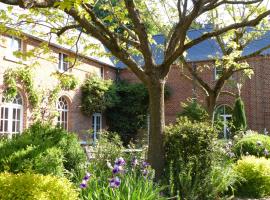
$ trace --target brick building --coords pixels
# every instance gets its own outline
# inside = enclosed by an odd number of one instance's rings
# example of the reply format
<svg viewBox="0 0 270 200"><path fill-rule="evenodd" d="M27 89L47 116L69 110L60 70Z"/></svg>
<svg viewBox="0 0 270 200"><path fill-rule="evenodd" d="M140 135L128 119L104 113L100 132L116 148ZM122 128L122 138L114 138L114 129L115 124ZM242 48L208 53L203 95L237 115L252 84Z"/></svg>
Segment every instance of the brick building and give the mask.
<svg viewBox="0 0 270 200"><path fill-rule="evenodd" d="M56 121L71 131L82 133L91 128L97 131L102 128L106 127L105 119L101 113L96 113L91 117L87 117L82 114L80 110L80 87L86 77L90 74L96 74L102 78L115 80L117 73L122 78L136 83L138 80L133 73L126 68L120 67L91 58L79 55L80 65L68 71L68 62L64 62L66 57L74 57L75 53L58 45L50 44L51 51L50 55L45 54L28 60L20 62L13 54L14 51L27 51L39 46L44 41L28 35L22 39L14 37L2 35L0 39L0 105L1 109L0 118L0 134L14 134L20 132L31 124L31 108L26 95L20 85L18 84L19 93L13 102L6 102L2 97L5 87L3 83L3 75L6 69L10 68L14 68L29 64L33 59L39 63L38 67L34 68L34 79L35 87L41 90L45 88L52 88L56 86L58 80L50 74L58 71L62 72L67 70L67 73L75 76L79 83L76 89L72 91L61 91L56 104L56 109L60 114ZM270 91L268 87L270 86L270 58L267 53L259 56L253 57L247 60L254 69L255 74L251 79L246 81L242 89L242 97L245 103L249 128L260 131L266 129L270 130ZM167 83L172 92L171 96L166 102L165 111L166 123L174 123L178 112L181 111L180 102L185 102L187 98L194 96L194 89L196 89L197 98L203 103L204 97L201 91L195 88L192 82L184 78L178 65L174 65L169 73ZM189 53L197 57L190 59L190 64L197 65L212 64L208 57L210 50L204 55L199 55L199 50L194 49ZM216 72L214 67L201 72L202 78L211 84L215 82ZM234 100L233 96L220 96L218 103L218 108L232 107ZM231 116L230 113L224 113L224 120L228 120ZM47 57L55 57L54 62ZM203 48L199 46L195 48ZM162 59L162 55L158 58Z"/></svg>
<svg viewBox="0 0 270 200"><path fill-rule="evenodd" d="M0 118L1 122L0 127L0 134L6 134L11 135L20 132L32 123L32 114L31 106L24 91L20 84L18 84L19 95L12 102L5 102L4 98L2 98L5 87L3 83L3 75L6 70L10 68L16 68L21 67L24 65L31 65L31 62L38 62L39 66L33 68L34 78L34 86L37 90L52 89L56 86L58 82L56 77L52 76L52 73L59 72L63 72L74 75L78 82L76 89L72 91L61 91L59 95L58 102L56 102L56 108L60 115L56 120L68 130L80 133L90 129L90 128L97 129L101 128L104 121L101 113L95 113L92 118L84 116L80 110L80 87L86 77L90 74L95 74L105 79L115 79L115 69L112 65L84 56L79 56L80 64L72 69L69 69L69 62L66 62L65 57L74 57L75 53L69 50L53 44L49 45L52 51L48 54L42 54L26 60L20 60L14 56L13 52L18 51L28 51L39 46L43 41L37 38L27 35L23 38L19 38L11 36L7 36L2 35L0 39L0 99L1 113Z"/></svg>

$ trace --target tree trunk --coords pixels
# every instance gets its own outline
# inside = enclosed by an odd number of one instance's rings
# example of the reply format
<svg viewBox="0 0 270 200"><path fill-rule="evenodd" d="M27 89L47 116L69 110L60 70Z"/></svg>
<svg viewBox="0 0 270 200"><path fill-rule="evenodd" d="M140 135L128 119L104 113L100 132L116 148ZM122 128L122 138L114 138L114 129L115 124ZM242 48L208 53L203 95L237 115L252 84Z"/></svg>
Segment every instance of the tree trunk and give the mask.
<svg viewBox="0 0 270 200"><path fill-rule="evenodd" d="M152 83L148 85L149 94L149 98L150 102L149 101L150 117L150 122L149 143L148 156L148 160L155 171L155 178L159 180L162 176L164 171L165 156L164 147L164 130L165 126L164 105L164 90L165 80L156 80L150 82Z"/></svg>
<svg viewBox="0 0 270 200"><path fill-rule="evenodd" d="M209 115L209 119L213 120L211 119L214 117L214 113L216 104L217 98L215 95L210 93L209 96L206 97L206 101L207 107L206 107L208 115Z"/></svg>

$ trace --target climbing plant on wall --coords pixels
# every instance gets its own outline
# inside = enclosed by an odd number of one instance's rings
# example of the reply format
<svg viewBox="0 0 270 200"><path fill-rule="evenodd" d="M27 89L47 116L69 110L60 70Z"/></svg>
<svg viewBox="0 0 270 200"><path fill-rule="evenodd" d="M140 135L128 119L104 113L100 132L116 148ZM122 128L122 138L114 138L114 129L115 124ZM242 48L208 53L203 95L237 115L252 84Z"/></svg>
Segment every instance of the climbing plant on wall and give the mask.
<svg viewBox="0 0 270 200"><path fill-rule="evenodd" d="M7 69L4 73L4 82L6 89L4 95L8 101L12 99L17 95L18 91L18 85L21 86L28 97L28 100L33 109L32 112L32 117L34 121L41 120L45 120L45 119L49 120L53 119L56 115L55 108L55 103L61 90L71 90L75 89L78 83L76 79L73 75L67 74L53 73L52 75L58 80L58 84L52 89L38 89L34 87L34 84L32 68L28 67L20 67L18 68L13 68Z"/></svg>
<svg viewBox="0 0 270 200"><path fill-rule="evenodd" d="M27 94L29 102L34 108L38 106L39 100L39 96L37 91L35 90L33 80L33 75L31 69L28 67L19 67L21 68L10 69L12 68L8 69L4 72L4 83L6 86L5 95L4 93L6 100L10 100L16 96L18 92L17 84L18 85L19 83Z"/></svg>

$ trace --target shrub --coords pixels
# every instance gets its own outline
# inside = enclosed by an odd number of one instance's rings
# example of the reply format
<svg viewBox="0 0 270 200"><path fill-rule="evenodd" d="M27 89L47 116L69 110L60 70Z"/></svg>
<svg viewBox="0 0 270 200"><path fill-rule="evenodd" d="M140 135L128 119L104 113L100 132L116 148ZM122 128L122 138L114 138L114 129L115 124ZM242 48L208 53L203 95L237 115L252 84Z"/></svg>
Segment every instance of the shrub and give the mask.
<svg viewBox="0 0 270 200"><path fill-rule="evenodd" d="M257 156L264 156L269 157L270 143L270 137L268 136L256 133L252 133L250 134L244 135L241 139L237 141L233 148L234 153L239 157L242 155L246 155L247 154Z"/></svg>
<svg viewBox="0 0 270 200"><path fill-rule="evenodd" d="M238 174L241 179L240 178L240 183L236 185L236 195L243 197L247 197L258 198L268 196L270 195L270 161L264 158L257 158L253 156L246 156L248 157L243 157L242 160L238 160L237 164L236 164L234 169Z"/></svg>
<svg viewBox="0 0 270 200"><path fill-rule="evenodd" d="M187 103L181 103L181 108L182 106L183 111L178 114L178 117L186 117L190 120L193 121L204 122L208 120L209 120L209 116L207 112L204 107L197 102L198 101L193 99L189 99L188 98Z"/></svg>
<svg viewBox="0 0 270 200"><path fill-rule="evenodd" d="M74 200L78 199L78 193L73 186L68 180L64 178L60 178L48 175L47 176L35 174L16 174L2 173L0 176L0 200L30 200L28 199L36 200L34 199L41 200Z"/></svg>
<svg viewBox="0 0 270 200"><path fill-rule="evenodd" d="M96 76L92 76L88 78L82 86L81 89L82 94L81 95L81 105L82 105L81 109L84 114L90 117L93 113L98 112L102 112L106 110L109 107L113 106L114 103L118 101L118 98L115 93L115 84L110 80L104 80Z"/></svg>
<svg viewBox="0 0 270 200"><path fill-rule="evenodd" d="M31 171L44 174L51 174L59 176L63 176L65 175L73 180L80 177L80 173L83 171L86 160L86 157L78 142L77 136L62 129L53 127L39 123L36 123L21 134L11 140L4 140L0 141L0 172L6 171L15 173Z"/></svg>
<svg viewBox="0 0 270 200"><path fill-rule="evenodd" d="M124 142L126 146L131 140L135 138L139 129L146 128L147 121L148 101L148 94L147 90L143 84L139 83L134 83L132 84L124 82L121 82L116 85L116 93L120 100L111 107L106 110L106 115L109 127L109 131L116 132L120 134L121 138Z"/></svg>
<svg viewBox="0 0 270 200"><path fill-rule="evenodd" d="M170 191L173 195L179 193L182 199L207 199L207 195L206 191L200 191L199 188L204 188L203 184L207 184L207 177L211 171L211 166L213 162L214 145L214 141L217 135L215 131L206 123L194 123L190 121L185 118L179 118L175 125L168 127L166 133L165 147L166 159L166 177L170 177Z"/></svg>
<svg viewBox="0 0 270 200"><path fill-rule="evenodd" d="M235 131L246 130L247 126L247 122L245 112L244 103L240 97L238 97L235 102L235 106L234 104L232 119L233 119L233 124Z"/></svg>

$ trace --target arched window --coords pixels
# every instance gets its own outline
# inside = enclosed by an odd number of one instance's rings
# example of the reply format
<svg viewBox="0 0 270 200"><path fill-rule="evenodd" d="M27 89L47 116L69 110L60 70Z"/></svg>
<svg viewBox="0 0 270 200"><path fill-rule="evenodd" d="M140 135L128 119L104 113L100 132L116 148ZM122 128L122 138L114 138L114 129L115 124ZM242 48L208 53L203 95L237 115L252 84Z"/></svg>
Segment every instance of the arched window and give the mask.
<svg viewBox="0 0 270 200"><path fill-rule="evenodd" d="M58 116L57 121L57 125L61 127L66 130L68 130L68 104L67 100L63 97L60 97L58 100L57 104Z"/></svg>
<svg viewBox="0 0 270 200"><path fill-rule="evenodd" d="M12 100L8 101L3 97L2 98L2 102L0 116L0 134L3 135L7 135L10 139L14 133L15 134L22 132L23 116L23 102L21 97L20 94L17 94Z"/></svg>
<svg viewBox="0 0 270 200"><path fill-rule="evenodd" d="M216 108L215 113L215 118L216 120L220 120L223 124L223 132L224 138L228 138L230 133L229 124L231 122L232 118L232 108L230 106L226 105L222 104L224 105L220 105Z"/></svg>

